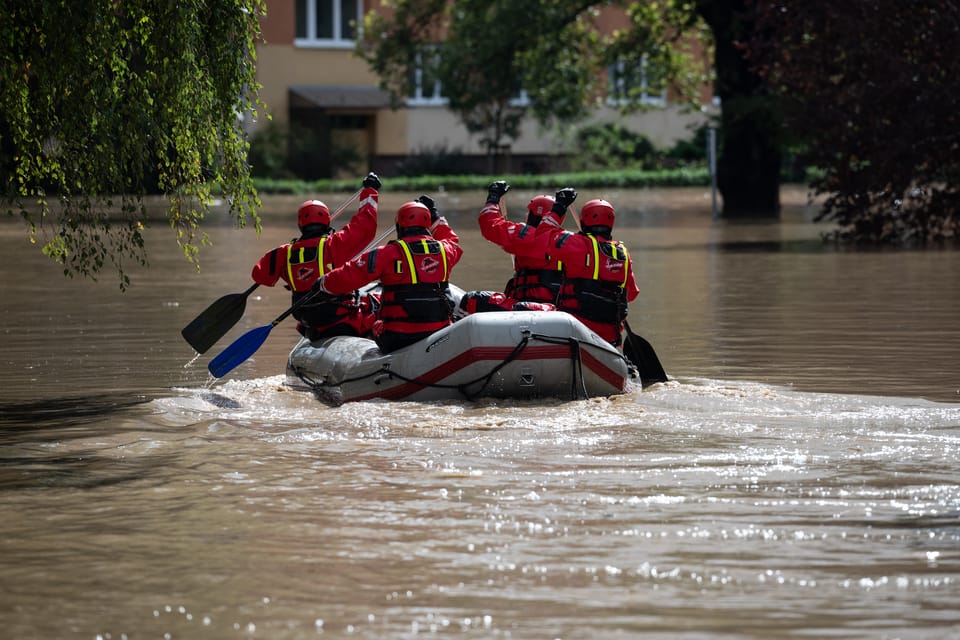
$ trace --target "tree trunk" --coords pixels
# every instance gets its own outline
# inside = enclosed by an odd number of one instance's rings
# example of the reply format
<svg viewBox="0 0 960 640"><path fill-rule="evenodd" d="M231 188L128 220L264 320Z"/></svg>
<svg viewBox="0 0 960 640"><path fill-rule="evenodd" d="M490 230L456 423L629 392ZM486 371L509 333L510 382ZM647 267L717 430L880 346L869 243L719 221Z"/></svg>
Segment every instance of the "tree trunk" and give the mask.
<svg viewBox="0 0 960 640"><path fill-rule="evenodd" d="M717 163L718 187L723 198L722 216L728 218L776 218L780 214L779 179L781 159L781 118L777 100L768 93L765 81L750 70L750 62L745 60L738 43L746 41L754 26L745 8L743 0L702 0L698 5L700 13L712 29L715 42L716 95L721 99L721 148Z"/></svg>

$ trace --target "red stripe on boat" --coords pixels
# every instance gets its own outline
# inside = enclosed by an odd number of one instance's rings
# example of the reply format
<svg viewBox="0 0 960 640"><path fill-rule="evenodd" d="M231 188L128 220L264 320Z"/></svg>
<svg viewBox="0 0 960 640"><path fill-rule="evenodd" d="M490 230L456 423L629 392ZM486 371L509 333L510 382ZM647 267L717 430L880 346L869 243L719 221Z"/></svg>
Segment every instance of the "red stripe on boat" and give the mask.
<svg viewBox="0 0 960 640"><path fill-rule="evenodd" d="M397 400L408 396L432 384L438 383L474 362L488 360L503 361L514 352L515 347L473 347L418 377L416 382L404 382L381 392L352 398L349 401L362 401L375 398ZM601 379L620 391L626 391L626 379L607 366L591 353L589 349L581 349L581 362ZM570 347L566 344L540 346L528 346L513 360L559 360L570 361Z"/></svg>

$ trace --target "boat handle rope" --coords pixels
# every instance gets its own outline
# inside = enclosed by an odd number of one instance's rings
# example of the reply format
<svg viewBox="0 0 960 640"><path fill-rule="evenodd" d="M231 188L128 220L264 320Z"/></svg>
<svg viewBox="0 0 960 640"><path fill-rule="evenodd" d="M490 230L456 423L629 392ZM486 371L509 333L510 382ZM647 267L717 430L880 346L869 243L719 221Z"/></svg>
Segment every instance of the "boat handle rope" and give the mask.
<svg viewBox="0 0 960 640"><path fill-rule="evenodd" d="M571 361L573 373L571 384L571 397L574 401L578 398L577 389L577 379L579 378L580 384L584 399L589 399L589 394L586 389L585 381L583 375L583 367L580 347L581 343L578 339L571 337L561 338L549 336L539 335L537 337L545 342L556 344L568 343L571 351Z"/></svg>
<svg viewBox="0 0 960 640"><path fill-rule="evenodd" d="M575 338L527 333L508 356L487 373L465 383L453 384L430 383L414 378L410 378L390 369L389 362L381 368L366 375L345 379L336 384L314 380L297 367L293 367L293 373L306 385L316 393L325 388L342 386L343 384L360 381L375 376L386 375L393 379L397 379L424 387L456 389L468 400L474 401L486 387L497 372L518 357L528 345L531 339L554 344L571 344L571 360L574 374L571 387L571 399L578 399L577 379L579 378L580 386L584 399L589 399L583 375L581 352L581 346L596 347L598 346ZM483 384L472 394L466 388L482 382Z"/></svg>
<svg viewBox="0 0 960 640"><path fill-rule="evenodd" d="M428 383L415 378L410 378L390 369L389 362L380 369L363 376L345 379L338 383L317 382L309 379L295 368L294 371L299 379L312 388L315 393L325 387L337 387L347 383L359 381L375 376L387 375L390 379L397 379L424 387L441 388L452 388L456 389L469 400L474 400L483 390L495 373L518 357L527 346L530 336L524 336L509 355L489 372L465 383L455 384ZM473 394L469 393L466 388L483 381L482 386Z"/></svg>

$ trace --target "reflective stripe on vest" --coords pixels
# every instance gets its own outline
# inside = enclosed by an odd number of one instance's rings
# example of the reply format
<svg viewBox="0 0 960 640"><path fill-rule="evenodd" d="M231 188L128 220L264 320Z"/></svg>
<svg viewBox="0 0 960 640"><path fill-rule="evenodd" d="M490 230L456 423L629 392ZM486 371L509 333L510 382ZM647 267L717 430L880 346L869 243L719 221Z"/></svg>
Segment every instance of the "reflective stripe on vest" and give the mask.
<svg viewBox="0 0 960 640"><path fill-rule="evenodd" d="M404 253L410 272L411 284L419 284L418 275L416 267L413 260L413 257L407 242L402 239L397 241ZM448 279L448 267L445 249L442 243L437 242L443 265L443 276L441 281L446 282ZM423 255L428 255L431 253L429 247L428 240L422 239L414 242L420 244L423 250ZM397 272L400 273L399 267Z"/></svg>
<svg viewBox="0 0 960 640"><path fill-rule="evenodd" d="M292 289L297 291L293 271L294 266L315 260L318 266L318 273L317 278L321 277L326 271L326 266L323 261L325 244L327 237L323 236L316 248L300 246L296 251L292 245L288 248L287 263L287 268L289 283Z"/></svg>
<svg viewBox="0 0 960 640"><path fill-rule="evenodd" d="M629 254L626 249L622 244L611 241L605 244L610 248L612 258L624 262L624 277L621 286L625 288L627 286L630 262ZM595 236L586 233L592 244L593 250L593 269L592 280L599 280L600 250L599 244ZM588 254L586 260L586 266L590 267L590 255ZM622 257L619 255L622 251Z"/></svg>
<svg viewBox="0 0 960 640"><path fill-rule="evenodd" d="M591 235L587 235L592 244L593 252L593 269L592 280L599 280L599 244L595 237ZM590 267L590 256L588 253L587 258L586 266Z"/></svg>

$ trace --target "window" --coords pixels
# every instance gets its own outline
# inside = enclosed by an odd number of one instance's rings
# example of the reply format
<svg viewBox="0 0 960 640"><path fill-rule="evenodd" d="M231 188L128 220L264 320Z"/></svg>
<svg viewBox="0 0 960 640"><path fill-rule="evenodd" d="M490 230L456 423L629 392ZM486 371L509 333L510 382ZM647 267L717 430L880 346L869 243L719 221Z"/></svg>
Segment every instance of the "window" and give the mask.
<svg viewBox="0 0 960 640"><path fill-rule="evenodd" d="M525 89L521 88L511 97L509 104L512 107L530 107L531 101Z"/></svg>
<svg viewBox="0 0 960 640"><path fill-rule="evenodd" d="M608 68L608 95L607 102L612 105L624 104L631 101L646 105L661 106L666 106L666 92L662 80L648 62L644 55L638 66L633 61L619 60Z"/></svg>
<svg viewBox="0 0 960 640"><path fill-rule="evenodd" d="M411 71L410 93L407 97L407 104L419 106L440 105L447 105L448 99L444 96L442 84L437 74L437 70L439 63L439 56L436 51L427 49L416 54L415 61ZM526 91L521 88L510 99L510 107L524 107L529 106L530 100Z"/></svg>
<svg viewBox="0 0 960 640"><path fill-rule="evenodd" d="M416 53L415 62L411 71L411 90L407 102L411 105L442 105L448 102L442 94L442 86L436 72L439 60L436 51L427 50Z"/></svg>
<svg viewBox="0 0 960 640"><path fill-rule="evenodd" d="M295 45L300 46L313 46L350 48L354 46L359 27L362 22L362 0L296 0L296 36Z"/></svg>

